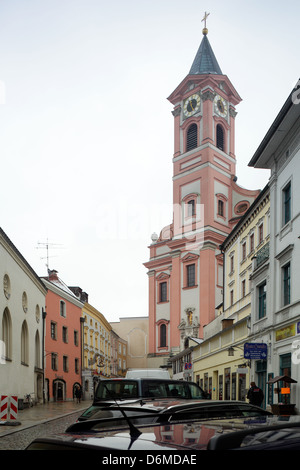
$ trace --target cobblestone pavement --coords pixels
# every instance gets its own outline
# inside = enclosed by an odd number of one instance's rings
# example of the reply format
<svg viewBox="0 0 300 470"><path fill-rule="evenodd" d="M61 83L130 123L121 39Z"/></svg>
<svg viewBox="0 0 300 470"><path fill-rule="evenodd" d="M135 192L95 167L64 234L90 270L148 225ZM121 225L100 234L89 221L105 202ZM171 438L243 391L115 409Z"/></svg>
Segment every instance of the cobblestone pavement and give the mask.
<svg viewBox="0 0 300 470"><path fill-rule="evenodd" d="M18 413L18 424L13 426L3 425L0 428L0 450L23 450L37 437L45 436L57 433L64 432L68 426L74 422L90 404L90 402L83 402L79 404L72 402L66 403L43 405L37 405L29 409L23 410Z"/></svg>

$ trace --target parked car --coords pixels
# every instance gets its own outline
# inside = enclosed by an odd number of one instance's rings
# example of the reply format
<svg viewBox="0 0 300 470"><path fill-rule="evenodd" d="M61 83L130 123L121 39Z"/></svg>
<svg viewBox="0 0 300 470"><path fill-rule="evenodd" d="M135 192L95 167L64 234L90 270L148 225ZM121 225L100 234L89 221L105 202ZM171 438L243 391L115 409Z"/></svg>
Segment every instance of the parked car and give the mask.
<svg viewBox="0 0 300 470"><path fill-rule="evenodd" d="M260 408L245 402L233 401L191 400L177 400L166 398L168 399L145 400L127 401L123 403L117 403L111 402L101 406L93 406L89 408L78 418L78 422L84 422L87 420L97 422L98 427L112 427L119 424L122 418L125 424L127 418L134 424L159 423L168 423L178 421L193 419L212 419L217 418L254 417L269 416L272 414ZM86 429L87 425L83 424L82 429ZM79 425L76 429L80 429ZM67 430L72 430L72 427Z"/></svg>
<svg viewBox="0 0 300 470"><path fill-rule="evenodd" d="M167 399L170 400L206 400L211 397L196 384L192 382L162 379L152 378L130 379L121 379L109 379L101 380L97 386L92 406L85 411L79 418L79 420L90 419L100 415L103 416L108 412L108 406L112 407L117 403L123 406L136 402L140 407L140 400L146 401Z"/></svg>
<svg viewBox="0 0 300 470"><path fill-rule="evenodd" d="M255 416L238 416L231 418L197 419L185 419L181 421L134 425L129 418L125 424L123 419L118 423L118 419L114 419L114 429L102 428L98 420L90 420L73 424L65 433L57 435L37 438L28 446L26 450L56 450L60 449L93 450L103 451L102 464L104 458L116 459L119 451L134 451L129 458L135 459L135 452L142 451L138 458L140 463L149 464L155 464L172 463L169 458L185 458L184 464L190 462L186 459L194 458L193 463L200 462L199 450L238 450L277 449L283 450L294 449L300 449L300 425L299 416L287 418L282 422L280 417L267 414L262 413ZM230 407L228 402L226 409Z"/></svg>

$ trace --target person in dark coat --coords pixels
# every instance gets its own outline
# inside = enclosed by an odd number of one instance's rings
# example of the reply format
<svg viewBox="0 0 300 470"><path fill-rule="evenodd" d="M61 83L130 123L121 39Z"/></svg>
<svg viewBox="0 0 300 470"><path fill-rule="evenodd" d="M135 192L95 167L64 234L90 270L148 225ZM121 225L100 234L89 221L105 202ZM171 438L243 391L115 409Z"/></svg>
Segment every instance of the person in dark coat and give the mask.
<svg viewBox="0 0 300 470"><path fill-rule="evenodd" d="M261 406L263 402L264 396L263 391L257 386L256 386L255 382L251 382L249 391L248 392L247 397L249 401L249 403L257 406Z"/></svg>

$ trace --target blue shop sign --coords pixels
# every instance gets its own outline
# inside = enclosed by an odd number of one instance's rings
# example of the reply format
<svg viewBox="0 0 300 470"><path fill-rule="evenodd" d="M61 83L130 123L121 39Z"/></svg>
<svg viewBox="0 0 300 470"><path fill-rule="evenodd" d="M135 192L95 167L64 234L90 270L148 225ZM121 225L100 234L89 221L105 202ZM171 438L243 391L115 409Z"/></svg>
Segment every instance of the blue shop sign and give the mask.
<svg viewBox="0 0 300 470"><path fill-rule="evenodd" d="M263 360L267 359L267 344L263 343L245 343L244 346L244 358L248 359L259 360Z"/></svg>

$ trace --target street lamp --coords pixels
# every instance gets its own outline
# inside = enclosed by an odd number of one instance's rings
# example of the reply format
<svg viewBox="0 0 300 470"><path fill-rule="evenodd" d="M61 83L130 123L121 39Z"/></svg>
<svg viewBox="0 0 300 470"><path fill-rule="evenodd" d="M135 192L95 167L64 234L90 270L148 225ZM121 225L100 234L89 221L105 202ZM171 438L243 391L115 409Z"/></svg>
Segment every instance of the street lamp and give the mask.
<svg viewBox="0 0 300 470"><path fill-rule="evenodd" d="M232 346L228 348L228 356L234 356L235 348L237 348L243 350L243 348L238 346L232 347L234 346Z"/></svg>

